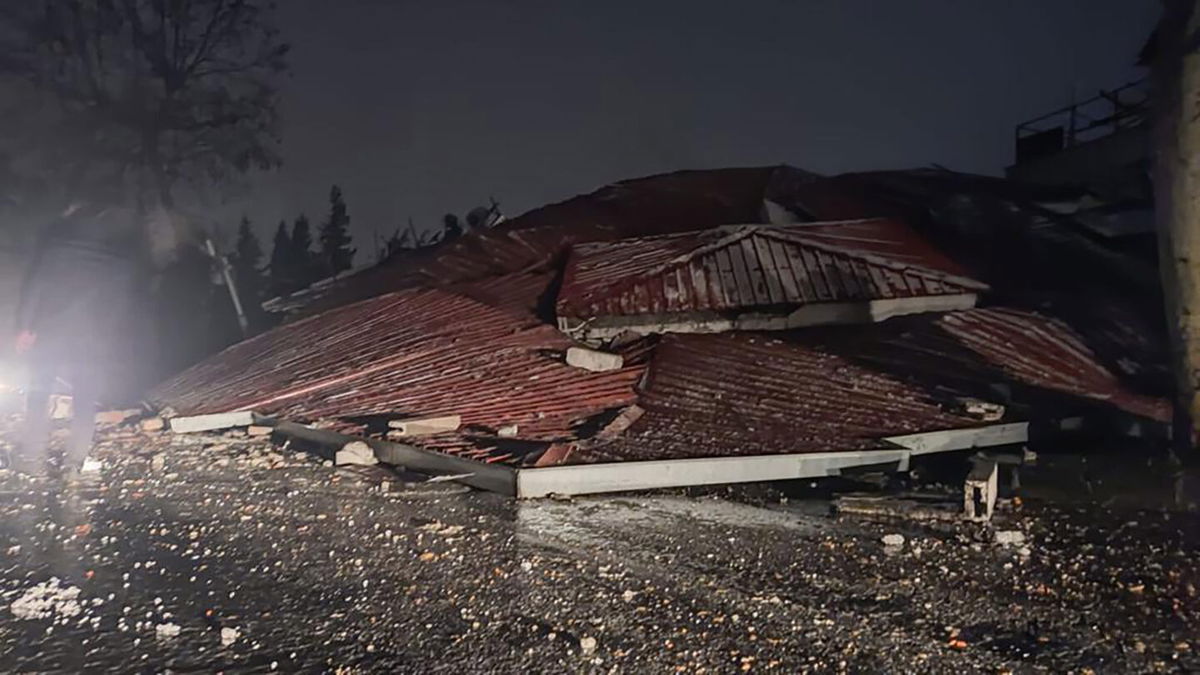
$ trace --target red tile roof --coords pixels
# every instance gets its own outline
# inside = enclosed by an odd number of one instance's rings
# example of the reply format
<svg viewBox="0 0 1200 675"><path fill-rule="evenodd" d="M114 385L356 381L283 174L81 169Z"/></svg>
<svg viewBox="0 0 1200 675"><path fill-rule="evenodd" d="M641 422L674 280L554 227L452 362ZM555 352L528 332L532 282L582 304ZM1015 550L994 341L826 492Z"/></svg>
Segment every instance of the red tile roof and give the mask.
<svg viewBox="0 0 1200 675"><path fill-rule="evenodd" d="M1084 337L1074 331L1063 321L1024 310L1004 308L993 308L947 314L936 321L937 326L988 362L1019 381L1041 388L1103 402L1124 411L1165 422L1171 418L1169 402L1162 398L1137 394L1125 387L1117 377L1098 360L1095 352L1088 346Z"/></svg>
<svg viewBox="0 0 1200 675"><path fill-rule="evenodd" d="M921 389L841 355L798 342L776 338L783 334L729 333L714 335L668 335L663 337L638 403L647 412L618 440L588 450L596 459L658 459L709 456L809 452L883 447L882 437L906 433L975 426L979 421L946 410Z"/></svg>
<svg viewBox="0 0 1200 675"><path fill-rule="evenodd" d="M248 409L297 421L389 415L394 416L461 415L464 435L494 436L498 426L516 424L520 440L548 442L575 438L579 427L595 414L633 403L633 387L644 367L635 363L615 372L593 373L566 366L561 355L572 342L552 327L441 289L403 291L361 302L284 326L237 345L184 372L155 391L151 399L184 415Z"/></svg>
<svg viewBox="0 0 1200 675"><path fill-rule="evenodd" d="M404 288L469 282L544 266L556 260L571 245L583 242L612 241L634 236L703 230L723 224L761 221L764 194L776 166L676 172L622 181L601 188L593 192L532 210L484 231L471 232L453 241L425 249L404 252L391 261L347 279L313 305L313 311L321 311L344 303Z"/></svg>
<svg viewBox="0 0 1200 675"><path fill-rule="evenodd" d="M986 285L963 276L959 268L897 221L872 220L783 226L748 226L576 246L569 261L558 305L560 315L582 318L644 314L734 310L827 302L968 293L982 290Z"/></svg>
<svg viewBox="0 0 1200 675"><path fill-rule="evenodd" d="M1101 405L1163 422L1171 416L1166 398L1139 393L1115 375L1085 337L1062 320L1032 310L1012 308L981 308L959 312L895 319L865 332L841 332L833 338L822 338L841 354L853 355L856 361L934 388L966 394L996 397L995 384L1006 384L1016 390L1012 398L1030 408L1030 414L1042 417L1065 414L1063 410L1086 405ZM1035 409L1043 403L1046 410Z"/></svg>
<svg viewBox="0 0 1200 675"><path fill-rule="evenodd" d="M1088 403L1164 422L1170 418L1167 400L1131 392L1099 362L1080 336L1061 321L1022 309L976 309L939 315L927 315L863 327L785 332L663 336L637 403L646 411L620 438L585 450L594 460L649 459L826 451L881 447L886 436L977 426L982 422L958 412L957 398L972 397L1006 403L994 385L1008 385L1014 393L1009 419L1042 419L1084 412Z"/></svg>

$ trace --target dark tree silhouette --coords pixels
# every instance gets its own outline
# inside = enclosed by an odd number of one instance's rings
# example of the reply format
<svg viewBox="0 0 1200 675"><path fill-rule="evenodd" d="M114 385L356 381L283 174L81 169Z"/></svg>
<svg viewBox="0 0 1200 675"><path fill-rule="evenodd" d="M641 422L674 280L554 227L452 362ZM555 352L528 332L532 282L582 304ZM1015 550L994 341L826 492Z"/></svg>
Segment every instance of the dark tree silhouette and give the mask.
<svg viewBox="0 0 1200 675"><path fill-rule="evenodd" d="M286 70L287 47L271 23L272 4L264 0L190 0L182 3L157 0L43 0L6 3L0 14L0 76L5 101L22 102L19 121L3 124L1 141L40 173L51 172L68 197L99 184L136 192L142 204L173 205L176 189L185 178L191 184L210 184L252 170L278 166L275 76Z"/></svg>
<svg viewBox="0 0 1200 675"><path fill-rule="evenodd" d="M263 284L261 265L263 254L261 245L248 218L244 217L240 220L235 247L235 251L231 261L234 276L247 318L254 324L260 319Z"/></svg>
<svg viewBox="0 0 1200 675"><path fill-rule="evenodd" d="M320 277L321 271L313 250L313 241L310 223L306 215L302 214L294 221L292 228L290 254L292 258L294 290L306 287Z"/></svg>
<svg viewBox="0 0 1200 675"><path fill-rule="evenodd" d="M270 294L278 295L291 292L295 279L296 267L294 263L292 240L287 227L286 221L281 220L274 235L271 257L268 264Z"/></svg>
<svg viewBox="0 0 1200 675"><path fill-rule="evenodd" d="M448 212L443 218L443 222L442 241L452 241L461 236L464 232L463 227L457 215Z"/></svg>
<svg viewBox="0 0 1200 675"><path fill-rule="evenodd" d="M351 268L356 249L350 247L351 237L349 230L350 217L340 188L335 184L330 191L330 214L321 227L319 237L322 261L330 276L335 276L341 272Z"/></svg>

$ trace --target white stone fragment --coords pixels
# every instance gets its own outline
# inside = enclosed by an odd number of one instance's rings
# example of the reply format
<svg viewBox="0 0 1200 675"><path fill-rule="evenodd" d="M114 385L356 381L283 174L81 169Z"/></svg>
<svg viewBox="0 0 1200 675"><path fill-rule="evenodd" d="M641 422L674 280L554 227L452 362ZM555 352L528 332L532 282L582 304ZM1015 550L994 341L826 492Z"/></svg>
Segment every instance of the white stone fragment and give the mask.
<svg viewBox="0 0 1200 675"><path fill-rule="evenodd" d="M335 456L335 464L339 466L352 464L363 465L375 465L379 462L374 452L368 444L362 441L351 441L338 450Z"/></svg>
<svg viewBox="0 0 1200 675"><path fill-rule="evenodd" d="M623 366L623 359L621 355L580 347L569 347L566 353L566 363L571 366L594 372L601 372L619 369Z"/></svg>
<svg viewBox="0 0 1200 675"><path fill-rule="evenodd" d="M994 539L995 543L1004 546L1020 546L1024 545L1026 539L1024 533L1019 530L1000 530L995 532Z"/></svg>

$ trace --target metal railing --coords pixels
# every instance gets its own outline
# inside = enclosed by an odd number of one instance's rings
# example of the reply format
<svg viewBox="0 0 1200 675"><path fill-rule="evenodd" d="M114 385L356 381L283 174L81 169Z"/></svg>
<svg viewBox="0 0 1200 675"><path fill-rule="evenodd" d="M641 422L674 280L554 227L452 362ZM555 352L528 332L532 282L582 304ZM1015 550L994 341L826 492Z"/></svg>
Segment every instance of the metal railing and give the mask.
<svg viewBox="0 0 1200 675"><path fill-rule="evenodd" d="M1149 81L1144 79L1128 83L1116 89L1101 91L1094 97L1081 102L1072 104L1017 125L1015 133L1017 163L1041 156L1048 155L1084 143L1108 136L1122 130L1142 125L1145 121L1149 105Z"/></svg>

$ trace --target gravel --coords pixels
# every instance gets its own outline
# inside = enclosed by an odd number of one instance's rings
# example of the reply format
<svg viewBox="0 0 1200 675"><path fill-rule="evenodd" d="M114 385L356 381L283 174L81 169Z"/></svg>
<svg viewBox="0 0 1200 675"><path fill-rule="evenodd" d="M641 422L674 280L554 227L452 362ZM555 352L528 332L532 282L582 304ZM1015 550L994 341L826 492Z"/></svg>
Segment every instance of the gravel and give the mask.
<svg viewBox="0 0 1200 675"><path fill-rule="evenodd" d="M886 523L831 517L805 503L743 498L736 490L709 497L676 493L522 502L372 467L333 467L236 432L176 441L171 435L111 430L96 452L104 468L84 484L68 489L0 477L0 593L11 610L0 619L0 647L13 671L32 671L475 672L526 673L605 672L1185 672L1200 669L1199 520L1195 513L1029 499L1001 510L994 530L1022 532L1026 542L1002 547L986 525ZM18 615L12 606L31 593L37 612ZM904 548L888 552L879 542L891 534L903 536ZM179 627L170 639L156 639L163 625Z"/></svg>

